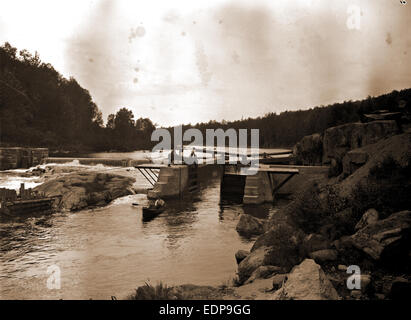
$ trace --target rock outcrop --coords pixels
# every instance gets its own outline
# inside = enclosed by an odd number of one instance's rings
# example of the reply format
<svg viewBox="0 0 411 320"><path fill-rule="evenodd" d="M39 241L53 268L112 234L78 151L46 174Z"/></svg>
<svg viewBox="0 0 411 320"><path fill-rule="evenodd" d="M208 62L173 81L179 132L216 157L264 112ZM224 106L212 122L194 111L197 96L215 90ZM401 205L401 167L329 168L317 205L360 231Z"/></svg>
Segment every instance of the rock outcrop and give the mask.
<svg viewBox="0 0 411 320"><path fill-rule="evenodd" d="M302 263L294 267L288 275L288 279L282 287L274 293L273 298L275 300L338 300L339 296L331 283L319 265L315 263L315 261L311 259L305 259Z"/></svg>
<svg viewBox="0 0 411 320"><path fill-rule="evenodd" d="M375 223L379 220L379 214L377 210L373 209L370 209L366 211L358 223L356 224L355 229L355 230L359 230L367 226L368 225Z"/></svg>
<svg viewBox="0 0 411 320"><path fill-rule="evenodd" d="M308 253L320 250L322 250L330 248L330 245L329 240L322 235L318 234L309 234L304 238L303 242L303 246L306 252Z"/></svg>
<svg viewBox="0 0 411 320"><path fill-rule="evenodd" d="M361 250L374 260L384 260L390 264L394 264L397 262L408 258L408 254L411 248L410 240L411 232L411 211L403 211L391 215L387 218L371 224L361 229L351 236L351 244L358 249Z"/></svg>
<svg viewBox="0 0 411 320"><path fill-rule="evenodd" d="M316 133L311 135L303 137L294 147L293 152L294 157L297 164L308 165L321 165L322 161L323 145L323 140L322 135Z"/></svg>
<svg viewBox="0 0 411 320"><path fill-rule="evenodd" d="M301 244L305 235L301 230L297 229L290 225L283 223L272 227L265 233L258 238L251 249L251 255L255 251L262 247L266 248L264 256L262 261L262 265L270 265L282 267L285 271L289 271L293 266L301 262L305 254Z"/></svg>
<svg viewBox="0 0 411 320"><path fill-rule="evenodd" d="M74 211L83 209L89 207L105 205L117 198L128 195L133 194L132 186L135 181L133 178L124 176L104 173L90 172L79 172L59 177L48 181L35 188L36 191L42 192L47 196L61 196L60 207L67 210Z"/></svg>
<svg viewBox="0 0 411 320"><path fill-rule="evenodd" d="M339 174L341 172L343 159L347 152L354 149L360 148L367 145L375 143L382 139L399 133L399 129L397 123L393 120L387 120L383 121L375 121L367 123L351 123L329 128L324 132L323 145L323 154L322 163L331 165L335 175Z"/></svg>
<svg viewBox="0 0 411 320"><path fill-rule="evenodd" d="M330 249L322 249L324 250L320 250L312 252L309 254L310 258L314 259L317 263L323 263L329 261L333 261L337 260L338 254L336 250Z"/></svg>
<svg viewBox="0 0 411 320"><path fill-rule="evenodd" d="M237 232L245 236L259 235L263 233L264 233L265 229L265 221L266 220L257 218L249 214L242 214L236 227Z"/></svg>
<svg viewBox="0 0 411 320"><path fill-rule="evenodd" d="M254 270L253 272L250 277L249 277L245 283L246 284L250 283L257 279L262 279L260 278L266 279L270 277L274 274L276 274L282 271L283 270L279 267L273 266L261 266Z"/></svg>
<svg viewBox="0 0 411 320"><path fill-rule="evenodd" d="M367 162L359 168L352 174L336 185L340 192L338 196L342 198L353 198L359 186L369 186L370 178L376 175L375 174L376 169L381 168L384 163L391 162L395 162L395 166L399 168L406 168L410 166L411 160L411 133L403 133L405 134L396 135L386 139L381 140L374 144L369 145L357 150L366 153L368 158ZM379 182L379 187L383 189L389 187ZM394 168L387 168L393 172ZM392 178L388 176L388 181Z"/></svg>
<svg viewBox="0 0 411 320"><path fill-rule="evenodd" d="M238 250L235 255L235 257L237 264L241 263L241 261L242 261L251 253L245 250Z"/></svg>
<svg viewBox="0 0 411 320"><path fill-rule="evenodd" d="M355 149L350 151L343 157L342 162L342 168L344 177L348 176L350 175L367 162L368 158L368 154L364 151L360 149Z"/></svg>
<svg viewBox="0 0 411 320"><path fill-rule="evenodd" d="M266 255L269 251L269 248L263 246L253 251L243 260L241 262L238 266L238 279L241 284L245 282L257 268L263 265L264 259Z"/></svg>

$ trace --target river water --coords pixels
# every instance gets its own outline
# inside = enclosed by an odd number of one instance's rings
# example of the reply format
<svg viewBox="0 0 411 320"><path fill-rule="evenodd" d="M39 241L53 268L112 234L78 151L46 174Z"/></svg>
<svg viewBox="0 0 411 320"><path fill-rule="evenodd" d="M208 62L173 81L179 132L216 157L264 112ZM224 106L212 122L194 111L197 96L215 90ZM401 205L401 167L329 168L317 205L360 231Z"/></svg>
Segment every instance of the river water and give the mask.
<svg viewBox="0 0 411 320"><path fill-rule="evenodd" d="M234 276L236 271L235 252L240 249L250 250L253 239L242 238L235 229L240 214L246 210L241 205L219 206L220 179L214 176L200 191L196 201L176 200L168 203L166 210L152 221L142 222L141 206L135 207L130 204L136 202L142 205L147 201L145 195L139 194L118 199L103 208L31 217L19 220L0 220L0 299L109 299L112 295L122 299L145 282L156 284L160 281L168 285L190 283L202 285L219 285L228 283ZM51 276L56 276L60 273L60 289L49 289L47 284ZM267 215L274 210L271 205L254 208L252 214ZM144 184L141 176L136 177Z"/></svg>

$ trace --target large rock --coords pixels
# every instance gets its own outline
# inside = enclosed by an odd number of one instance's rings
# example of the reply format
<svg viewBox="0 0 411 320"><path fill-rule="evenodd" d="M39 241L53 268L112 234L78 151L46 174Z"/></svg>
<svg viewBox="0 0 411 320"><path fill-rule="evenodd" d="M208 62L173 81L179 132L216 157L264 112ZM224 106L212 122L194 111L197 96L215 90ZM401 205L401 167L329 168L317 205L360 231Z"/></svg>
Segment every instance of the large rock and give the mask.
<svg viewBox="0 0 411 320"><path fill-rule="evenodd" d="M366 211L358 223L356 224L355 229L355 230L359 231L358 230L363 228L366 227L366 226L377 222L379 218L379 214L377 210L373 209L370 209Z"/></svg>
<svg viewBox="0 0 411 320"><path fill-rule="evenodd" d="M309 254L310 258L314 259L316 262L321 263L329 261L333 261L337 260L338 255L336 250L328 249L323 249L325 250L320 250L312 252Z"/></svg>
<svg viewBox="0 0 411 320"><path fill-rule="evenodd" d="M254 280L263 278L265 279L270 277L274 274L281 272L283 270L279 267L275 266L260 266L256 270L255 269L251 275L245 283L246 284L253 282Z"/></svg>
<svg viewBox="0 0 411 320"><path fill-rule="evenodd" d="M330 164L333 158L336 166L340 166L342 169L342 161L347 152L353 149L360 148L367 145L375 143L383 138L389 137L398 133L399 129L395 121L391 120L387 120L385 121L377 121L366 123L351 123L329 128L325 131L323 141L323 157L322 159L324 164Z"/></svg>
<svg viewBox="0 0 411 320"><path fill-rule="evenodd" d="M254 244L251 250L252 253L262 247L267 248L263 261L263 265L271 265L283 267L287 272L295 265L301 262L305 254L302 244L305 234L300 230L292 226L285 223L280 224L272 227L265 233L258 238Z"/></svg>
<svg viewBox="0 0 411 320"><path fill-rule="evenodd" d="M307 136L303 137L293 148L293 153L295 160L297 164L310 165L320 165L322 161L322 153L323 145L322 136L317 133Z"/></svg>
<svg viewBox="0 0 411 320"><path fill-rule="evenodd" d="M265 221L264 219L260 219L248 214L242 214L236 227L237 232L241 234L246 236L259 235L265 232Z"/></svg>
<svg viewBox="0 0 411 320"><path fill-rule="evenodd" d="M400 168L405 169L410 166L411 160L411 133L404 133L381 140L374 144L368 145L356 151L365 152L368 156L367 162L350 175L340 182L337 186L339 191L339 198L353 198L358 192L358 188L366 189L370 187L370 178L374 178L376 169L385 163L394 161L397 168L389 168L385 170L392 170ZM390 187L390 184L381 184L380 182L379 187L384 194L384 189ZM389 183L391 178L387 176L388 181Z"/></svg>
<svg viewBox="0 0 411 320"><path fill-rule="evenodd" d="M94 172L80 172L66 175L55 179L50 180L35 188L36 191L42 192L47 196L61 196L60 207L64 209L72 211L79 210L88 207L105 205L115 199L127 195L133 194L132 187L135 179L129 177L118 175Z"/></svg>
<svg viewBox="0 0 411 320"><path fill-rule="evenodd" d="M235 256L237 264L241 263L241 261L243 261L250 253L249 251L243 250L238 250L235 254Z"/></svg>
<svg viewBox="0 0 411 320"><path fill-rule="evenodd" d="M303 245L304 248L307 253L330 248L331 244L327 238L320 234L309 234L304 238Z"/></svg>
<svg viewBox="0 0 411 320"><path fill-rule="evenodd" d="M354 247L363 251L374 260L384 260L390 264L394 264L400 260L408 258L408 253L411 247L410 243L411 227L411 211L403 211L391 215L390 217L378 221L363 228L350 237L351 243Z"/></svg>
<svg viewBox="0 0 411 320"><path fill-rule="evenodd" d="M339 296L319 265L315 263L315 261L311 259L306 259L299 265L294 267L292 271L288 274L288 278L283 287L275 292L273 298L275 300L338 300Z"/></svg>
<svg viewBox="0 0 411 320"><path fill-rule="evenodd" d="M240 283L244 283L251 275L256 269L262 265L266 254L269 252L269 248L263 246L253 251L243 260L241 262L238 266L238 279Z"/></svg>
<svg viewBox="0 0 411 320"><path fill-rule="evenodd" d="M350 175L360 167L366 163L368 159L368 154L364 151L360 149L355 149L350 151L343 157L342 162L343 174L344 176L348 176Z"/></svg>

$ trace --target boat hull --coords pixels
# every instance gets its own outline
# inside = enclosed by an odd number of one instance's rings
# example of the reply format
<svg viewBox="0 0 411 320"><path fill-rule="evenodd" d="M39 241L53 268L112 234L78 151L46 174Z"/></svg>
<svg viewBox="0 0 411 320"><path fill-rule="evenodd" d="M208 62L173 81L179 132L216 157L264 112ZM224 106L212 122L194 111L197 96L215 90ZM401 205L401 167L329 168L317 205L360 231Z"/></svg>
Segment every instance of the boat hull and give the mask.
<svg viewBox="0 0 411 320"><path fill-rule="evenodd" d="M142 212L143 220L150 220L154 218L164 211L164 207L158 208L153 208L143 207Z"/></svg>
<svg viewBox="0 0 411 320"><path fill-rule="evenodd" d="M50 211L53 207L54 199L46 198L47 199L23 200L3 203L0 209L0 214L11 216L17 216L34 213Z"/></svg>

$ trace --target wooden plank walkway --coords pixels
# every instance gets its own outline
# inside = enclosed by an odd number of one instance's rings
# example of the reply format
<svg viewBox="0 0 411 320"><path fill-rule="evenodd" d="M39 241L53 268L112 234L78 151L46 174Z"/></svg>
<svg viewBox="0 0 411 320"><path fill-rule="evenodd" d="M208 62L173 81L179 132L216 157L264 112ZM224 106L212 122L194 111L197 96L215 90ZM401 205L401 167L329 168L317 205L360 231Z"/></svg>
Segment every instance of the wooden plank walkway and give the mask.
<svg viewBox="0 0 411 320"><path fill-rule="evenodd" d="M300 169L292 167L288 167L284 165L284 166L280 167L268 166L261 166L257 169L258 168L254 169L258 172L266 172L272 174L298 174ZM236 175L240 174L241 166L226 164L225 174L230 175ZM245 168L247 167L242 167Z"/></svg>

